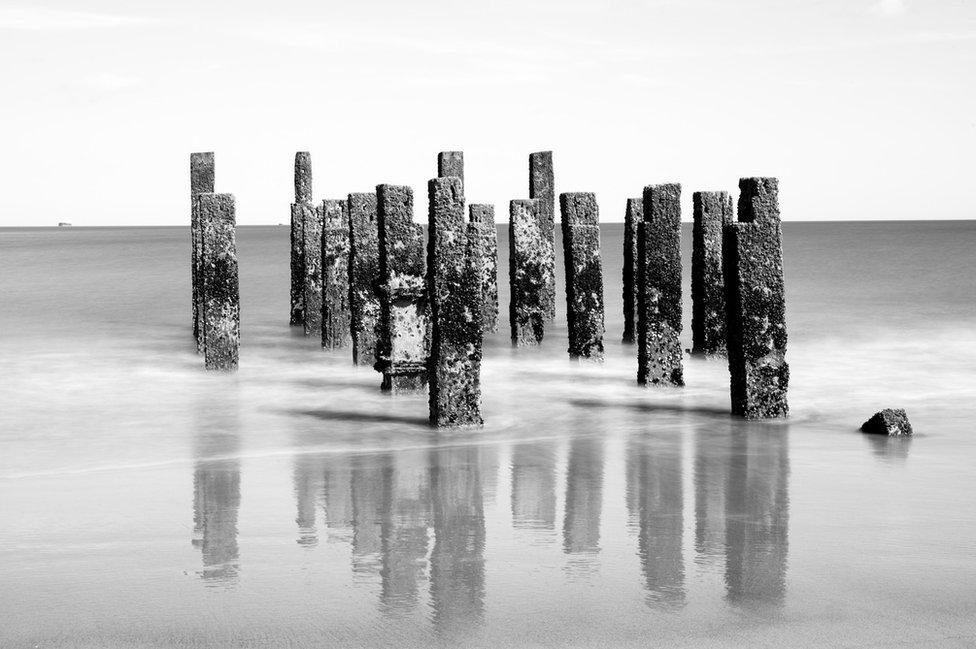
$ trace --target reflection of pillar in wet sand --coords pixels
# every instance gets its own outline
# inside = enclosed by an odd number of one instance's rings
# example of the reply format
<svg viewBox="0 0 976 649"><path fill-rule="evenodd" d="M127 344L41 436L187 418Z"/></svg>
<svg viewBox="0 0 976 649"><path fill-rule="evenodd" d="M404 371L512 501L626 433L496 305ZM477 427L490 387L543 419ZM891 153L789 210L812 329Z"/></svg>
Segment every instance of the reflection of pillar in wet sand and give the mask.
<svg viewBox="0 0 976 649"><path fill-rule="evenodd" d="M200 304L201 298L199 292L200 274L201 270L200 249L202 241L202 236L197 208L196 195L203 193L214 193L214 152L209 152L192 153L190 158L191 210L191 226L190 230L191 244L191 290L193 333L198 345L198 351L202 351L202 345L200 341Z"/></svg>
<svg viewBox="0 0 976 649"><path fill-rule="evenodd" d="M719 429L716 433L702 427L696 430L694 466L695 501L695 549L697 562L713 564L722 562L725 552L725 500L730 460L731 462L730 441L731 431Z"/></svg>
<svg viewBox="0 0 976 649"><path fill-rule="evenodd" d="M205 581L216 583L235 583L239 569L238 528L238 513L241 502L240 481L240 464L236 455L238 448L236 437L229 434L206 434L197 453L198 458L194 466L194 534L193 545L201 549L203 569L201 575Z"/></svg>
<svg viewBox="0 0 976 649"><path fill-rule="evenodd" d="M299 454L295 456L293 471L293 481L296 504L296 521L299 533L298 544L309 547L315 546L318 541L316 526L316 513L319 503L319 498L324 489L324 474L321 456L306 454Z"/></svg>
<svg viewBox="0 0 976 649"><path fill-rule="evenodd" d="M733 604L747 606L783 603L785 597L788 550L789 500L789 460L787 431L779 428L771 431L752 430L737 436L733 440L726 498L726 573L727 599Z"/></svg>
<svg viewBox="0 0 976 649"><path fill-rule="evenodd" d="M295 156L294 169L295 201L291 206L290 236L291 246L291 289L290 324L294 326L304 325L305 312L304 307L305 268L304 255L304 241L303 226L312 211L312 178L310 154L306 152L297 152Z"/></svg>
<svg viewBox="0 0 976 649"><path fill-rule="evenodd" d="M739 184L738 221L725 226L723 246L727 323L727 341L731 386L732 414L752 419L787 417L789 413L787 398L789 367L785 359L787 336L785 321L785 293L782 256L782 233L778 200L778 181L774 178L741 178Z"/></svg>
<svg viewBox="0 0 976 649"><path fill-rule="evenodd" d="M431 451L431 492L435 543L431 555L430 584L434 624L439 632L448 633L461 630L480 620L483 614L485 587L484 557L485 531L479 452L477 445L435 449Z"/></svg>
<svg viewBox="0 0 976 649"><path fill-rule="evenodd" d="M428 546L428 534L430 491L427 451L401 451L388 459L389 463L383 477L383 511L381 537L381 603L386 611L411 610L418 604L418 583L424 576Z"/></svg>
<svg viewBox="0 0 976 649"><path fill-rule="evenodd" d="M556 514L555 473L556 458L554 442L530 443L517 444L512 450L511 483L511 491L513 526L521 528L534 528L553 529Z"/></svg>
<svg viewBox="0 0 976 649"><path fill-rule="evenodd" d="M413 222L413 193L411 187L382 184L377 186L380 278L379 290L381 309L380 325L378 332L375 370L383 373L382 389L394 393L423 391L427 387L430 340L430 314L426 282L425 251L422 228Z"/></svg>
<svg viewBox="0 0 976 649"><path fill-rule="evenodd" d="M643 220L643 202L641 198L629 198L627 202L624 230L623 294L624 314L624 323L623 342L627 344L633 343L635 339L635 331L637 296L636 284L637 272L637 251L638 223Z"/></svg>
<svg viewBox="0 0 976 649"><path fill-rule="evenodd" d="M629 451L633 459L629 467L629 490L634 496L632 504L636 509L636 521L638 528L638 551L648 591L647 602L650 606L667 608L683 605L685 600L684 572L682 547L683 539L683 508L682 459L680 443L668 444L660 439L632 444Z"/></svg>
<svg viewBox="0 0 976 649"><path fill-rule="evenodd" d="M351 338L349 269L350 255L350 228L346 201L337 199L325 199L322 205L324 218L321 244L322 282L321 340L323 349L333 350L348 347Z"/></svg>
<svg viewBox="0 0 976 649"><path fill-rule="evenodd" d="M645 186L643 198L644 219L638 226L638 301L637 324L638 348L638 384L683 385L682 352L679 339L682 323L680 239L680 198L681 188L679 184Z"/></svg>
<svg viewBox="0 0 976 649"><path fill-rule="evenodd" d="M323 491L325 514L325 523L330 541L351 541L353 525L352 472L351 465L352 461L350 456L332 454L323 458L322 464L323 478Z"/></svg>
<svg viewBox="0 0 976 649"><path fill-rule="evenodd" d="M205 367L209 370L236 370L238 366L240 335L240 301L236 242L235 203L233 194L219 194L206 193L197 195L197 209L202 235L200 254L202 267L200 289L202 296L202 332Z"/></svg>
<svg viewBox="0 0 976 649"><path fill-rule="evenodd" d="M563 528L563 542L564 552L573 554L580 553L590 554L600 552L600 525L602 510L603 466L604 459L603 440L590 437L577 437L570 442L566 483L565 512Z"/></svg>
<svg viewBox="0 0 976 649"><path fill-rule="evenodd" d="M350 222L350 254L349 267L351 330L353 349L353 362L357 365L372 365L376 359L376 329L380 315L380 304L376 291L376 284L379 279L379 259L376 193L353 193L348 195L348 210Z"/></svg>
<svg viewBox="0 0 976 649"><path fill-rule="evenodd" d="M353 538L352 544L353 564L354 572L374 574L380 572L380 562L384 481L388 460L385 456L369 455L352 456L351 485Z"/></svg>
<svg viewBox="0 0 976 649"><path fill-rule="evenodd" d="M529 198L539 200L538 215L541 232L539 254L547 259L549 268L554 267L554 224L555 202L553 160L552 151L543 151L529 154ZM540 296L542 300L542 309L546 320L553 320L555 316L555 301L556 297L554 273L550 272L542 277L544 284Z"/></svg>

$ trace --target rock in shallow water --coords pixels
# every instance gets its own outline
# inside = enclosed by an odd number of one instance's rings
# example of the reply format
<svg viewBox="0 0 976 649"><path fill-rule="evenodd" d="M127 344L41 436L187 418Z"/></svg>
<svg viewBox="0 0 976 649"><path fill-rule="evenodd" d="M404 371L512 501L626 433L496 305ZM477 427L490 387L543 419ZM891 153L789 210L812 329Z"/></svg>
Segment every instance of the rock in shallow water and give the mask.
<svg viewBox="0 0 976 649"><path fill-rule="evenodd" d="M906 413L905 409L885 409L878 412L862 425L860 430L866 433L893 436L907 436L913 434L913 430Z"/></svg>

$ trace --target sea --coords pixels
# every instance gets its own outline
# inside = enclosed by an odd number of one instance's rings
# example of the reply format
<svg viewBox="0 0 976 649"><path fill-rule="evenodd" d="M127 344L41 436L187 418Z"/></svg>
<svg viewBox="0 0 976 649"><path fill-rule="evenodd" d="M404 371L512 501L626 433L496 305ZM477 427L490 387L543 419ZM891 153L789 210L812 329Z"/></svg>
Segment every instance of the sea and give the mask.
<svg viewBox="0 0 976 649"><path fill-rule="evenodd" d="M573 363L568 357L564 301L539 348L512 348L508 332L507 228L499 227L500 329L486 338L482 377L484 428L436 431L427 425L427 398L383 395L376 371L352 365L350 350L328 352L289 323L289 228L238 227L242 325L239 372L206 372L192 340L188 228L2 228L0 234L0 647L825 647L973 647L976 643L976 229L974 221L788 222L783 225L791 417L782 421L749 422L731 417L727 363L685 356L685 388L642 388L636 384L636 347L622 343L623 224L600 226L606 308L605 362ZM876 410L905 408L917 433L911 439L867 436L858 429ZM690 224L683 225L684 347L690 348Z"/></svg>

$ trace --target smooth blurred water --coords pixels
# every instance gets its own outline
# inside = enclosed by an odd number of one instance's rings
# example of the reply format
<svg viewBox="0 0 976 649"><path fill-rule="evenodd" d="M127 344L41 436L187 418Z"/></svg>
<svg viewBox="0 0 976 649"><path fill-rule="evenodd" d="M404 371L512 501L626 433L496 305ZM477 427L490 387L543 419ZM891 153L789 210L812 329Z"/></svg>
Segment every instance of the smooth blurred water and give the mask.
<svg viewBox="0 0 976 649"><path fill-rule="evenodd" d="M511 349L506 323L487 341L483 375L485 429L473 432L429 430L425 398L392 399L378 393L379 376L288 328L288 233L285 227L239 227L243 340L238 374L205 374L190 335L188 233L180 228L0 229L0 646L586 646L891 646L972 646L976 641L976 435L976 288L976 223L970 222L785 223L792 417L788 422L748 423L728 417L728 375L725 363L686 358L685 389L638 389L634 347L621 345L622 225L602 226L607 309L607 362L572 364L566 357L564 306L541 349ZM881 407L906 407L918 434L911 440L869 438L856 431L861 422ZM499 237L501 313L507 305L507 237ZM690 227L685 227L683 258L690 260ZM686 267L686 341L691 345Z"/></svg>

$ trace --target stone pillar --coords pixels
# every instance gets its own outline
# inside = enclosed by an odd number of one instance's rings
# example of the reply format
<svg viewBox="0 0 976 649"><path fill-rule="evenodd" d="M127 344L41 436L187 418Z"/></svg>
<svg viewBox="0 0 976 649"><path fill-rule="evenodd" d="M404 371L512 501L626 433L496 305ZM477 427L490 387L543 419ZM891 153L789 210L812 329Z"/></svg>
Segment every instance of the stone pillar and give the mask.
<svg viewBox="0 0 976 649"><path fill-rule="evenodd" d="M787 417L789 412L787 400L789 368L785 358L787 340L780 218L778 202L778 181L774 178L744 178L739 181L738 221L725 226L723 246L726 295L727 339L731 385L732 413L750 419Z"/></svg>
<svg viewBox="0 0 976 649"><path fill-rule="evenodd" d="M539 199L523 199L510 201L509 246L510 304L509 308L512 343L516 346L536 345L542 342L546 323L549 319L549 305L553 303L552 288L554 284L554 262L551 245L547 246L545 217L541 212Z"/></svg>
<svg viewBox="0 0 976 649"><path fill-rule="evenodd" d="M190 230L191 246L191 280L192 326L194 338L197 344L198 352L202 352L202 344L200 324L201 320L200 308L201 298L199 290L201 267L199 251L202 239L199 219L196 209L196 196L202 193L212 193L214 189L215 166L213 152L197 152L190 155L191 212L191 226Z"/></svg>
<svg viewBox="0 0 976 649"><path fill-rule="evenodd" d="M680 237L680 196L681 188L679 184L645 186L643 197L644 221L638 225L638 320L637 325L638 347L638 384L683 385L682 352L679 339L682 323Z"/></svg>
<svg viewBox="0 0 976 649"><path fill-rule="evenodd" d="M568 352L571 358L601 360L604 356L603 336L604 332L604 301L602 271L600 252L599 214L595 195L591 193L562 193L560 197L566 283L567 316L569 344Z"/></svg>
<svg viewBox="0 0 976 649"><path fill-rule="evenodd" d="M693 307L692 322L693 345L691 353L707 356L725 355L726 348L725 303L722 256L723 227L733 221L734 215L731 200L727 192L694 192L693 197L693 241L691 291Z"/></svg>
<svg viewBox="0 0 976 649"><path fill-rule="evenodd" d="M349 272L352 351L354 365L372 365L376 359L376 329L380 319L380 303L376 291L379 275L379 259L377 215L377 199L375 193L354 193L348 195L348 211L350 222L350 249Z"/></svg>
<svg viewBox="0 0 976 649"><path fill-rule="evenodd" d="M349 271L350 249L350 225L348 215L347 200L339 200L325 199L321 207L324 215L321 245L322 275L321 343L323 348L333 350L347 347L351 340L351 321Z"/></svg>
<svg viewBox="0 0 976 649"><path fill-rule="evenodd" d="M303 281L304 331L306 336L320 336L322 320L322 246L324 213L322 203L304 211L305 220L302 225L304 270Z"/></svg>
<svg viewBox="0 0 976 649"><path fill-rule="evenodd" d="M202 307L202 335L204 346L205 368L215 370L235 370L238 365L240 330L240 309L237 258L235 236L235 204L233 194L202 193L197 196L197 206L202 234L202 242L200 253L202 270L200 290L203 296Z"/></svg>
<svg viewBox="0 0 976 649"><path fill-rule="evenodd" d="M529 160L529 198L540 200L539 215L540 222L543 228L543 245L552 251L551 255L554 265L554 217L555 201L552 151L530 153ZM555 320L555 277L553 273L542 296L544 301L543 306L548 320Z"/></svg>
<svg viewBox="0 0 976 649"><path fill-rule="evenodd" d="M380 280L379 293L381 309L375 369L383 373L382 389L396 394L421 391L426 387L428 376L427 368L430 340L430 317L425 276L424 246L422 227L413 223L413 195L411 187L383 184L377 186Z"/></svg>
<svg viewBox="0 0 976 649"><path fill-rule="evenodd" d="M457 175L429 180L428 292L431 306L432 338L430 356L430 389L429 402L430 424L437 427L480 426L483 422L480 412L480 367L482 351L481 314L481 287L471 255L473 247L469 246L464 215L464 200L461 180Z"/></svg>
<svg viewBox="0 0 976 649"><path fill-rule="evenodd" d="M633 344L635 340L635 331L637 296L636 278L637 274L637 236L638 225L643 219L643 203L642 198L632 198L627 200L625 216L623 252L623 285L624 329L622 342L626 344Z"/></svg>
<svg viewBox="0 0 976 649"><path fill-rule="evenodd" d="M472 259L476 265L477 281L480 285L481 303L481 328L483 335L497 331L498 309L497 264L497 233L495 223L493 205L473 204L469 206L470 215L467 229L468 243L473 248Z"/></svg>
<svg viewBox="0 0 976 649"><path fill-rule="evenodd" d="M461 180L463 191L464 175L464 162L463 151L448 151L438 153L438 178L457 177Z"/></svg>
<svg viewBox="0 0 976 649"><path fill-rule="evenodd" d="M309 217L307 212L312 209L312 178L310 154L306 152L297 152L295 156L294 171L295 201L291 206L291 289L290 326L304 325L305 320L304 297L305 270L303 225Z"/></svg>

